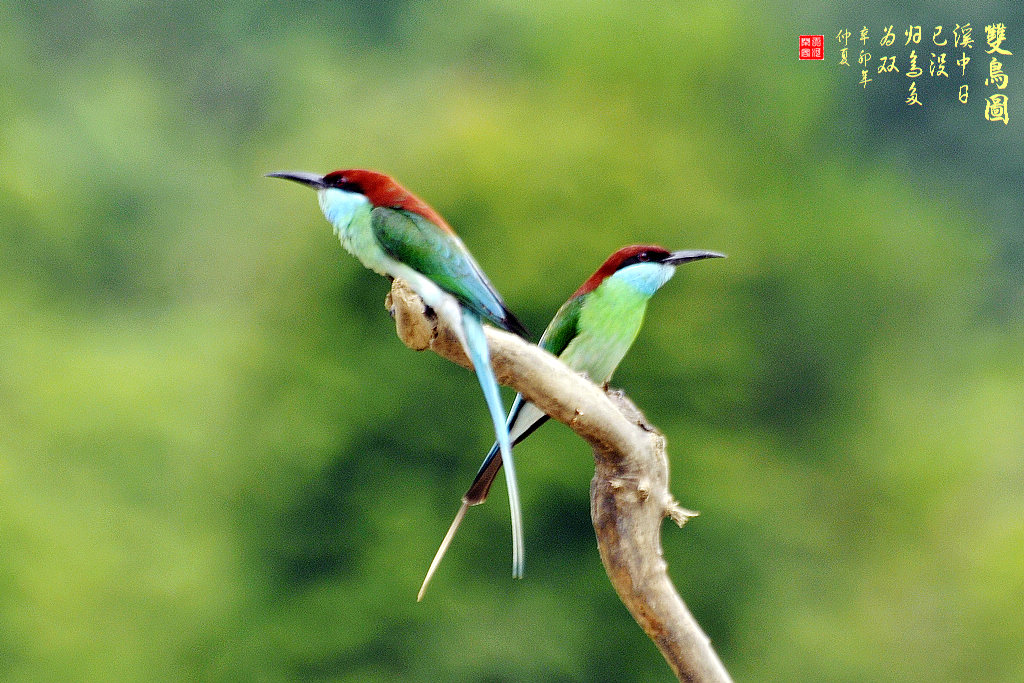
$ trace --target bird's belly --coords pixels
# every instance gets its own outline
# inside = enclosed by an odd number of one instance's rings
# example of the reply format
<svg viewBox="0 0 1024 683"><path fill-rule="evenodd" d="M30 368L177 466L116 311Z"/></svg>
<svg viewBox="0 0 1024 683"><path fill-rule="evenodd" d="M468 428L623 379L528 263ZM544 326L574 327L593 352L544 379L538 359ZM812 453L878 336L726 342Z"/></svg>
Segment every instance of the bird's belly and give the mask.
<svg viewBox="0 0 1024 683"><path fill-rule="evenodd" d="M366 267L381 275L388 276L395 276L389 270L387 266L391 259L381 248L370 229L359 229L354 220L346 229L337 231L342 246Z"/></svg>
<svg viewBox="0 0 1024 683"><path fill-rule="evenodd" d="M591 310L585 311L587 318L584 322L584 329L569 345L560 357L573 369L585 373L594 382L599 384L607 382L637 336L643 317L643 306L613 307L594 306Z"/></svg>

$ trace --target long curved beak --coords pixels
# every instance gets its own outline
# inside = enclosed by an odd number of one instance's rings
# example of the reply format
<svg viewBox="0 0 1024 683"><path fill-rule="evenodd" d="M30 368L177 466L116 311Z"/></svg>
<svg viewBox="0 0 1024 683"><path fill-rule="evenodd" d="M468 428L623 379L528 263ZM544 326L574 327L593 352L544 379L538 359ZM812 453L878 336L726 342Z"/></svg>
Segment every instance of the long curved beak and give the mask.
<svg viewBox="0 0 1024 683"><path fill-rule="evenodd" d="M265 177L280 178L294 181L318 190L326 187L323 181L323 176L312 173L297 171L276 171L276 172L265 173Z"/></svg>
<svg viewBox="0 0 1024 683"><path fill-rule="evenodd" d="M718 252L699 250L684 250L672 252L663 262L664 264L677 265L688 262L710 258L725 258L727 255Z"/></svg>

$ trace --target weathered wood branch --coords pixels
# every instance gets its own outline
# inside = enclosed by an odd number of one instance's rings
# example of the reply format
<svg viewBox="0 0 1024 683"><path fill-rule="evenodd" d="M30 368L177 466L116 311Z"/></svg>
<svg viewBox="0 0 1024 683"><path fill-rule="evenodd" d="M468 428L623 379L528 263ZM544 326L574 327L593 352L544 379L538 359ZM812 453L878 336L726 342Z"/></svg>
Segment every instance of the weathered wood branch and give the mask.
<svg viewBox="0 0 1024 683"><path fill-rule="evenodd" d="M669 579L660 541L661 522L668 516L681 526L693 513L682 508L669 493L666 440L621 391L606 392L543 350L511 334L489 327L485 328L497 381L518 391L552 417L570 427L593 447L596 466L591 486L591 512L602 560L611 582L636 621L659 648L677 677L684 681L731 681L729 676L710 643ZM395 280L387 304L395 319L398 336L410 349L431 351L464 367L472 367L453 333L425 308L419 297L400 280Z"/></svg>

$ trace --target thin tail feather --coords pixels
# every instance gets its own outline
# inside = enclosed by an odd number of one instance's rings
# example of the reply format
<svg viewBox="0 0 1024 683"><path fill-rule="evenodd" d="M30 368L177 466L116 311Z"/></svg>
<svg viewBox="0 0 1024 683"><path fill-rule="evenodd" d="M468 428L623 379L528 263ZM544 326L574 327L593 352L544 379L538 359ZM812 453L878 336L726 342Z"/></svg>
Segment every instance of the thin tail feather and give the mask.
<svg viewBox="0 0 1024 683"><path fill-rule="evenodd" d="M437 551L429 567L417 596L417 602L421 601L430 582L452 542L457 531L470 507L483 503L486 499L490 488L501 466L502 461L496 441L487 456L472 486L463 497L461 505Z"/></svg>
<svg viewBox="0 0 1024 683"><path fill-rule="evenodd" d="M524 565L524 547L521 511L516 477L509 434L497 382L490 364L489 352L481 321L474 312L463 308L462 322L467 346L466 351L472 361L492 419L504 465L510 508L513 548L513 577L522 578Z"/></svg>
<svg viewBox="0 0 1024 683"><path fill-rule="evenodd" d="M417 596L417 602L421 601L430 582L439 565L450 546L456 532L465 516L466 512L470 505L464 501L450 526L429 567Z"/></svg>

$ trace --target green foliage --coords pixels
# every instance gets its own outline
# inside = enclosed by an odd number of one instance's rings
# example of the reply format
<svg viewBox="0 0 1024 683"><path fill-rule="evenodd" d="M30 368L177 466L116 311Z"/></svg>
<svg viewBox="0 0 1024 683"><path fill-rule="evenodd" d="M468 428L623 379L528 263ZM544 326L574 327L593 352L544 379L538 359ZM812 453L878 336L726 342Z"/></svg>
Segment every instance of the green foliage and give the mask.
<svg viewBox="0 0 1024 683"><path fill-rule="evenodd" d="M885 20L885 6L868 6L864 16L714 3L229 3L191 5L97 1L0 4L0 317L0 677L12 680L667 680L669 670L617 600L600 565L588 517L589 450L561 425L547 425L519 449L527 540L527 578L512 582L505 492L471 514L423 604L413 602L420 578L493 435L472 374L399 344L382 302L388 285L341 251L308 192L259 177L264 171L365 166L391 172L440 211L456 229L510 306L534 332L614 248L636 242L720 250L731 258L686 266L652 301L644 330L615 378L669 437L674 493L702 514L683 529L664 528L665 553L677 584L738 680L1020 680L1024 584L1024 428L1020 125L990 126L976 110L926 106L909 130L898 103L874 102L833 65L796 62L796 35ZM985 151L986 164L964 160L963 144ZM1000 17L1019 41L1020 13Z"/></svg>

